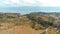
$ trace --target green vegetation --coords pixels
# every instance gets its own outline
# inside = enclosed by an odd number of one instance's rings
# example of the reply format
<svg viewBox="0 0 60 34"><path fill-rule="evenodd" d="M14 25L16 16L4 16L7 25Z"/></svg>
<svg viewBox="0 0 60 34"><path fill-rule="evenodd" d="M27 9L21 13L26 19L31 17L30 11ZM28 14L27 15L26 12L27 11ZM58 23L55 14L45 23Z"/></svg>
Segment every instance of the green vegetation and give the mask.
<svg viewBox="0 0 60 34"><path fill-rule="evenodd" d="M57 34L57 33L54 28L49 28L47 31L48 34Z"/></svg>
<svg viewBox="0 0 60 34"><path fill-rule="evenodd" d="M58 29L59 31L60 25L59 26L60 22L58 21L56 21L55 17L47 15L48 14L44 15L46 14L39 15L41 14L31 14L21 15L18 13L19 14L15 13L2 13L4 14L0 14L0 24L4 23L4 24L8 23L9 25L7 25L7 27L8 29L13 27L14 26L26 25L32 28L33 29L38 30L36 31L40 30L44 30L48 29L46 33L51 34L60 34L59 32L57 32L57 29ZM0 27L3 26L5 25L0 25ZM53 28L50 28L50 26L53 27ZM12 25L9 24L11 23ZM54 28L56 28L58 28L56 29Z"/></svg>

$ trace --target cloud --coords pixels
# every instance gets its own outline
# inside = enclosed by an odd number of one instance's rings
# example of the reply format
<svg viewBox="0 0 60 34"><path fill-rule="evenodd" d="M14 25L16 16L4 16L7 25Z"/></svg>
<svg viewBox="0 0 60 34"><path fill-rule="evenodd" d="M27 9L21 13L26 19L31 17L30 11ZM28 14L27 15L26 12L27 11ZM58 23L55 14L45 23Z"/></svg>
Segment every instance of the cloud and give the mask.
<svg viewBox="0 0 60 34"><path fill-rule="evenodd" d="M0 5L7 6L17 6L15 7L22 6L36 6L36 1L32 0L5 0L1 2L0 1Z"/></svg>
<svg viewBox="0 0 60 34"><path fill-rule="evenodd" d="M36 0L41 3L41 6L52 6L52 7L56 6L60 6L60 0Z"/></svg>
<svg viewBox="0 0 60 34"><path fill-rule="evenodd" d="M18 6L16 5L20 2L17 0L6 0L1 3L4 4L7 6Z"/></svg>
<svg viewBox="0 0 60 34"><path fill-rule="evenodd" d="M3 6L13 6L17 7L22 6L49 6L53 7L56 6L60 6L60 0L2 0L1 2L0 0L0 5Z"/></svg>

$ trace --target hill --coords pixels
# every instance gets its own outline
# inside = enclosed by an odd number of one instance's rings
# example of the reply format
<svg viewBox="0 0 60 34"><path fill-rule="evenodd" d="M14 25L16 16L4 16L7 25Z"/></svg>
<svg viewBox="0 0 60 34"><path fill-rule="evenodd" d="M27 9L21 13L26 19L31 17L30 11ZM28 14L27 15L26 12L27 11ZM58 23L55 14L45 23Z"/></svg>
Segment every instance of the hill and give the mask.
<svg viewBox="0 0 60 34"><path fill-rule="evenodd" d="M25 34L27 31L27 34L44 34L48 33L49 34L49 33L54 34L52 33L56 34L60 34L59 31L60 33L60 13L57 13L53 12L55 13L51 13L39 12L35 12L28 14L20 15L20 13L0 13L0 30L1 30L3 31L0 31L1 33L2 34ZM15 27L16 27L16 28L15 29ZM4 32L5 33L3 33L3 32ZM14 33L15 32L17 33Z"/></svg>

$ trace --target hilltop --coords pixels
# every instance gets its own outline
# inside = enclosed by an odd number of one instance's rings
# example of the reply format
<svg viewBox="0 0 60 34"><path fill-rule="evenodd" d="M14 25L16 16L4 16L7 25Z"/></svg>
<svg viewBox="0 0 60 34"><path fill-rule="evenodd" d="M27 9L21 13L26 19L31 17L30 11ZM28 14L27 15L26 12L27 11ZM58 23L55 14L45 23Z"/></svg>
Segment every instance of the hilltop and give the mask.
<svg viewBox="0 0 60 34"><path fill-rule="evenodd" d="M35 32L37 34L37 32L40 32L39 34L45 34L48 33L49 34L51 33L51 34L60 34L59 32L60 32L60 21L59 20L60 20L60 13L53 12L53 13L46 13L46 12L34 12L29 14L24 14L24 15L21 15L20 13L0 13L0 30L3 30L1 32L5 32L1 34L7 33L10 34L10 31L14 30L14 32L11 32L11 34L13 33L14 34L15 31L16 33L21 33L22 31L20 32L20 30L24 30L23 33L24 34L24 32L28 32L29 31L29 32L31 31L32 32L31 34ZM8 32L5 31L7 30ZM23 29L21 29L23 27ZM12 30L9 29L12 29ZM17 31L19 31L17 32ZM16 26L17 26L17 27ZM24 26L24 27L23 26ZM16 27L16 28L15 28ZM25 33L26 34L26 33ZM27 34L28 34L28 33Z"/></svg>

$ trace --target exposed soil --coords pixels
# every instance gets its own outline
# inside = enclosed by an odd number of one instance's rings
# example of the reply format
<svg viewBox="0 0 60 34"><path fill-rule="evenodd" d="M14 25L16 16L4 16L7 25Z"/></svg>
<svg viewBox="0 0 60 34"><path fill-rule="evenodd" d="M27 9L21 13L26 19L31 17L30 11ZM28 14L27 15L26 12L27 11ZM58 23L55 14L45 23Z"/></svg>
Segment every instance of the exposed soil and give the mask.
<svg viewBox="0 0 60 34"><path fill-rule="evenodd" d="M16 26L12 28L5 30L0 31L0 34L40 34L45 31L41 30L38 30L38 31L26 26L22 25L20 26Z"/></svg>

